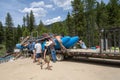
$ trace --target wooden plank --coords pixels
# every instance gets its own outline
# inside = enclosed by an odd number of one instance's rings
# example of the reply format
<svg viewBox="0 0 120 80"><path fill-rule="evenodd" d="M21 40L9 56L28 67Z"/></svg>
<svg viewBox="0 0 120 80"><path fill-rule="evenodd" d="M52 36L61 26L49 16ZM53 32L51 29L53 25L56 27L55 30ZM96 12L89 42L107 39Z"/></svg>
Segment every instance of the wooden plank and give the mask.
<svg viewBox="0 0 120 80"><path fill-rule="evenodd" d="M90 53L100 53L100 50L98 49L95 50L91 49L67 49L67 52L77 52Z"/></svg>
<svg viewBox="0 0 120 80"><path fill-rule="evenodd" d="M75 52L88 53L100 53L100 49L94 49L96 50L90 49L67 49L67 52ZM107 54L111 53L114 54L120 54L119 50L114 51L114 50L109 51L111 50L105 50L107 51L102 51L102 53Z"/></svg>

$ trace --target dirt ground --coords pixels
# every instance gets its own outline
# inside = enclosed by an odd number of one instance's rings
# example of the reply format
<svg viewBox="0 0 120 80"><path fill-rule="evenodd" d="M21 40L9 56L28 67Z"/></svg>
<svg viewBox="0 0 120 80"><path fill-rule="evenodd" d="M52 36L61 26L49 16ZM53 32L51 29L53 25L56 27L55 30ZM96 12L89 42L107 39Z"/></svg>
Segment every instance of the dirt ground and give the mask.
<svg viewBox="0 0 120 80"><path fill-rule="evenodd" d="M90 63L88 62L79 60L75 61L70 60L64 61L53 63L51 61L52 69L53 70L45 70L46 65L44 66L42 70L41 69L39 65L36 64L38 63L33 63L31 59L29 58L25 58L23 59L19 59L14 61L10 61L5 63L0 64L0 80L120 80L120 68L118 67L98 64L90 62Z"/></svg>

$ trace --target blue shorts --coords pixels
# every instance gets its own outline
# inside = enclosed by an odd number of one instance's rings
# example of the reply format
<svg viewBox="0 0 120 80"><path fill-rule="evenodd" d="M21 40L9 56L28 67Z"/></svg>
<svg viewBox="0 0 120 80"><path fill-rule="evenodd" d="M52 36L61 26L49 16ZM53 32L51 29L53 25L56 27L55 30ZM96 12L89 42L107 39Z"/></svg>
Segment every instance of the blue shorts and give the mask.
<svg viewBox="0 0 120 80"><path fill-rule="evenodd" d="M36 53L36 58L41 58L41 56L42 58L41 53Z"/></svg>

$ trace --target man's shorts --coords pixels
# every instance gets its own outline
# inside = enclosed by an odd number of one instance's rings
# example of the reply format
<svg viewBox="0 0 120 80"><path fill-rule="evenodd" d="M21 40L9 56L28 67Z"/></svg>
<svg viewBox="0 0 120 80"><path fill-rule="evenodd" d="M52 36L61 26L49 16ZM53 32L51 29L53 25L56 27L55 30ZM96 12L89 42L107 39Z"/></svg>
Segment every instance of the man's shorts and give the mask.
<svg viewBox="0 0 120 80"><path fill-rule="evenodd" d="M48 62L50 62L50 56L48 55L46 55L45 61Z"/></svg>
<svg viewBox="0 0 120 80"><path fill-rule="evenodd" d="M41 53L36 53L36 58L41 58Z"/></svg>

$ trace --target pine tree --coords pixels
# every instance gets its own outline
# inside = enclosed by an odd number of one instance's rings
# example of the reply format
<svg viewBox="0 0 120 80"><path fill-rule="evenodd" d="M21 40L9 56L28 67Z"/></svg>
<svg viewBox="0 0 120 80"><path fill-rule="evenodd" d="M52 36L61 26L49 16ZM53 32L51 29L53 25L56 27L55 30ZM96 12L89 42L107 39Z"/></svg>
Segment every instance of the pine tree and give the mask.
<svg viewBox="0 0 120 80"><path fill-rule="evenodd" d="M22 29L20 25L17 26L17 30L16 33L17 31L16 35L17 33L16 39L17 41L15 42L19 42L20 38L21 36L22 38Z"/></svg>
<svg viewBox="0 0 120 80"><path fill-rule="evenodd" d="M15 46L17 42L18 44L18 37L17 28L14 27L13 30L13 36L14 44Z"/></svg>
<svg viewBox="0 0 120 80"><path fill-rule="evenodd" d="M57 31L57 23L53 23L51 26L51 32L55 34L59 33Z"/></svg>
<svg viewBox="0 0 120 80"><path fill-rule="evenodd" d="M72 33L71 35L73 28L72 30L73 27L72 22L72 18L69 12L68 12L66 20L66 24L68 35L72 36Z"/></svg>
<svg viewBox="0 0 120 80"><path fill-rule="evenodd" d="M81 0L74 0L73 2L72 0L72 5L73 9L72 13L73 17L73 25L74 23L73 27L74 26L73 30L75 30L71 32L75 32L73 33L74 35L83 36L84 30L83 29L85 25L84 20L85 19L84 14L84 10L83 1Z"/></svg>
<svg viewBox="0 0 120 80"><path fill-rule="evenodd" d="M61 28L60 30L61 25L59 28L59 22L55 22L57 23L53 23L51 29L52 33L56 34L60 34Z"/></svg>
<svg viewBox="0 0 120 80"><path fill-rule="evenodd" d="M53 23L51 28L51 32L55 34L63 35L67 35L67 28L65 24L65 22L55 22L57 23Z"/></svg>
<svg viewBox="0 0 120 80"><path fill-rule="evenodd" d="M13 50L14 46L14 39L13 28L13 24L11 15L8 13L7 13L5 25L6 29L6 35L5 33L6 39L5 37L6 44L6 48L8 51L11 50L9 51Z"/></svg>
<svg viewBox="0 0 120 80"><path fill-rule="evenodd" d="M96 12L97 10L96 22L100 30L101 29L106 27L104 26L107 26L108 21L107 23L108 16L107 9L105 4L102 0L100 4L99 2L97 5L97 9Z"/></svg>
<svg viewBox="0 0 120 80"><path fill-rule="evenodd" d="M70 36L68 32L68 27L66 25L66 21L61 22L62 24L62 30L61 35L69 35ZM72 25L71 24L71 26L72 26Z"/></svg>
<svg viewBox="0 0 120 80"><path fill-rule="evenodd" d="M30 18L28 13L27 12L26 19L26 26L29 30L30 32ZM25 26L24 25L24 27L25 27Z"/></svg>
<svg viewBox="0 0 120 80"><path fill-rule="evenodd" d="M119 4L119 0L110 0L107 6L108 14L108 22L110 29L111 27L120 26L120 11Z"/></svg>
<svg viewBox="0 0 120 80"><path fill-rule="evenodd" d="M29 30L31 33L34 28L35 24L35 19L33 13L33 11L30 12L29 20L30 20Z"/></svg>
<svg viewBox="0 0 120 80"><path fill-rule="evenodd" d="M28 28L25 28L25 29L22 34L24 38L25 37L30 35L29 29L28 31Z"/></svg>
<svg viewBox="0 0 120 80"><path fill-rule="evenodd" d="M49 33L46 31L48 31L45 27L42 21L40 20L38 27L37 26L38 35L40 35L44 33Z"/></svg>
<svg viewBox="0 0 120 80"><path fill-rule="evenodd" d="M26 24L26 17L23 16L23 25L25 28Z"/></svg>
<svg viewBox="0 0 120 80"><path fill-rule="evenodd" d="M96 11L95 10L97 5L96 4L96 0L84 0L85 10L86 14L86 18L87 22L86 20L87 24L86 37L87 40L89 40L88 44L87 42L88 47L96 45L93 43L95 42L94 39L95 41L94 36L94 31L97 31L95 29L96 25L95 27L96 21L95 23L96 19Z"/></svg>
<svg viewBox="0 0 120 80"><path fill-rule="evenodd" d="M57 33L61 35L65 35L66 34L65 31L66 33L66 28L63 24L62 22L57 22L57 29L55 30L59 31Z"/></svg>
<svg viewBox="0 0 120 80"><path fill-rule="evenodd" d="M3 42L4 38L4 32L2 22L0 22L0 44Z"/></svg>
<svg viewBox="0 0 120 80"><path fill-rule="evenodd" d="M97 3L96 13L96 17L97 29L95 32L94 30L95 34L94 32L95 38L95 42L97 46L99 44L99 40L97 39L100 39L100 33L97 33L100 31L101 33L101 30L106 28L108 25L108 16L106 4L102 1L100 2L102 3Z"/></svg>

